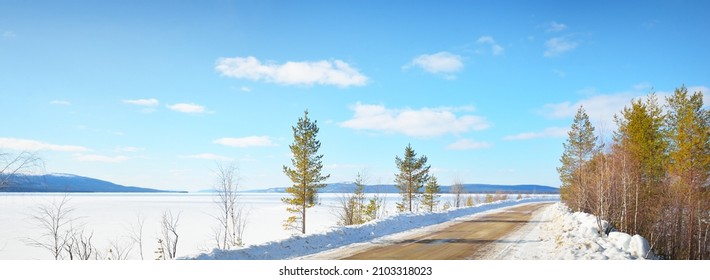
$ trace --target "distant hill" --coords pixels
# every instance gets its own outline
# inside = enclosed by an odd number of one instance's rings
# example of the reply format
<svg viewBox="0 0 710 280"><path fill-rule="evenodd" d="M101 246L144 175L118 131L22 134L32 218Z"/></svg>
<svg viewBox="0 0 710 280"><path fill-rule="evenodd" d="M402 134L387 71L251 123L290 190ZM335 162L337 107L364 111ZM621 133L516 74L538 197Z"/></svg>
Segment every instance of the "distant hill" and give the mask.
<svg viewBox="0 0 710 280"><path fill-rule="evenodd" d="M528 184L520 185L505 185L483 184L463 184L466 193L493 193L497 192L512 193L559 194L559 188L552 187L548 186ZM321 193L346 193L353 192L355 188L355 183L331 183L319 191ZM395 185L365 185L365 193L399 193L399 191ZM267 188L269 189L248 190L242 192L255 193L259 193L263 192L270 193L284 193L286 188ZM441 193L450 193L451 186L441 186Z"/></svg>
<svg viewBox="0 0 710 280"><path fill-rule="evenodd" d="M129 186L118 185L110 182L92 178L69 174L49 174L45 175L13 175L10 179L10 184L6 187L0 188L0 192L98 192L121 193L176 193L181 191L167 191L148 188Z"/></svg>

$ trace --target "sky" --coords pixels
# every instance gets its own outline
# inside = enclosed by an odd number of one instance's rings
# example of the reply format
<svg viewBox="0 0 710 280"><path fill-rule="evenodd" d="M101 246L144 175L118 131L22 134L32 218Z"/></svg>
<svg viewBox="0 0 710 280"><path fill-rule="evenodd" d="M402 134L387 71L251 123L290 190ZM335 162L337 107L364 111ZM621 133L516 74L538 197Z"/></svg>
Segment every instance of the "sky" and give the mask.
<svg viewBox="0 0 710 280"><path fill-rule="evenodd" d="M0 1L0 152L35 151L43 160L45 173L68 173L97 178L125 185L192 191L213 187L217 162L236 162L242 187L248 189L290 186L282 170L291 160L292 127L307 109L311 119L317 121L325 174L330 174L329 182L353 181L358 172L364 173L368 184L393 184L396 159L410 143L418 155L425 155L440 183L447 186L457 179L467 183L560 185L557 169L566 135L578 106L584 105L597 131L608 138L616 127L612 117L632 100L654 92L663 97L684 84L691 91L710 91L709 4L702 1L513 1L36 1Z"/></svg>

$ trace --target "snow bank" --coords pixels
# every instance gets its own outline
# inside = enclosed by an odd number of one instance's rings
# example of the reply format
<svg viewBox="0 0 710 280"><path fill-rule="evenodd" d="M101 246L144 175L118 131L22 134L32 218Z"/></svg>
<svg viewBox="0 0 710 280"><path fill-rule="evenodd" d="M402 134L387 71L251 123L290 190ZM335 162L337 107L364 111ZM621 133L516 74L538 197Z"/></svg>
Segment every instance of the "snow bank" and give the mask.
<svg viewBox="0 0 710 280"><path fill-rule="evenodd" d="M182 259L211 260L224 260L247 259L253 260L284 259L290 259L312 254L356 243L368 242L374 239L419 228L449 221L458 218L482 212L515 205L533 202L552 201L559 201L558 195L551 197L539 197L527 199L502 201L470 207L455 209L444 212L415 214L405 213L391 216L381 220L374 221L361 225L341 227L336 227L321 233L293 236L284 240L268 242L260 245L253 245L239 250L223 250L215 249L211 252L189 257Z"/></svg>
<svg viewBox="0 0 710 280"><path fill-rule="evenodd" d="M616 260L633 259L651 259L655 258L646 239L638 235L633 236L620 232L611 232L607 237L600 233L595 216L590 214L578 212L572 213L563 203L558 203L552 206L538 217L532 218L540 223L536 228L527 229L523 237L514 236L506 238L520 240L524 239L530 241L515 248L504 248L507 252L492 258L513 259L568 259L577 260L582 259L603 260L612 259ZM603 221L603 226L607 225L606 221Z"/></svg>
<svg viewBox="0 0 710 280"><path fill-rule="evenodd" d="M600 233L597 223L596 216L590 214L578 212L571 213L567 207L558 203L558 214L553 218L553 222L563 230L558 236L557 241L558 246L562 247L567 251L563 258L568 259L645 259L653 254L649 253L650 247L648 241L644 238L638 235L631 236L625 233L617 232L613 232L606 236ZM603 226L607 225L607 221L603 221Z"/></svg>

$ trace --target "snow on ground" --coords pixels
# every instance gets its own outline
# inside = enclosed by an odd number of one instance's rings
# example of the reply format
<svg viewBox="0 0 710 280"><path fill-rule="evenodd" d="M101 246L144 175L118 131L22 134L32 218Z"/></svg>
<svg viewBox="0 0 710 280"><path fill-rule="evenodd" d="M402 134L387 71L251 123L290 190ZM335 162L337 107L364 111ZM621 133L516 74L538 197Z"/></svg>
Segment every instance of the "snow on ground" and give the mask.
<svg viewBox="0 0 710 280"><path fill-rule="evenodd" d="M608 237L598 233L596 217L586 213L577 212L573 213L562 203L556 203L535 214L530 223L514 233L509 235L498 241L496 245L485 259L544 260L579 259L605 260L610 259L616 260L633 259L654 259L653 253L649 253L650 249L648 241L639 235L631 236L625 233L617 232L610 233Z"/></svg>
<svg viewBox="0 0 710 280"><path fill-rule="evenodd" d="M294 259L354 244L376 242L380 239L396 234L411 234L415 230L420 230L425 227L439 224L480 213L526 203L548 201L558 201L560 196L538 197L527 199L502 201L465 208L455 209L444 212L415 214L405 213L394 215L378 221L374 221L361 225L342 227L336 227L324 232L305 235L297 235L283 240L269 242L236 250L222 250L216 249L209 253L205 253L194 256L187 257L184 259L212 260L217 259L225 260L240 259L255 259L259 260L270 259Z"/></svg>

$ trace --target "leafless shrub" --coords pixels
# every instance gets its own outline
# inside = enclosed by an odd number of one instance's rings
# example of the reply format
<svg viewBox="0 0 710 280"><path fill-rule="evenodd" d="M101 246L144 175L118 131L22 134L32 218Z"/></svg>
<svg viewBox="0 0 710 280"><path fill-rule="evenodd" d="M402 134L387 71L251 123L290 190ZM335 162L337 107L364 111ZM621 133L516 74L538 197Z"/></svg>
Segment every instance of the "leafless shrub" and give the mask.
<svg viewBox="0 0 710 280"><path fill-rule="evenodd" d="M240 180L237 166L233 163L226 164L218 163L216 173L217 182L215 186L216 196L216 203L219 209L220 213L217 217L220 227L214 230L214 238L219 249L229 249L233 247L239 247L243 246L243 235L246 228L248 214L239 203L239 197L237 192Z"/></svg>
<svg viewBox="0 0 710 280"><path fill-rule="evenodd" d="M67 242L72 234L72 228L71 223L75 220L71 215L74 209L68 205L69 199L65 194L59 201L53 201L47 204L43 204L37 207L36 213L32 214L31 219L38 225L39 229L42 234L40 238L36 239L30 239L26 242L33 246L45 249L51 253L55 260L64 259L63 253Z"/></svg>
<svg viewBox="0 0 710 280"><path fill-rule="evenodd" d="M145 217L144 219L141 215L137 215L137 223L131 226L131 229L129 234L129 238L134 244L138 246L139 252L139 253L141 260L144 260L143 239L143 230L145 222Z"/></svg>
<svg viewBox="0 0 710 280"><path fill-rule="evenodd" d="M163 255L163 259L175 259L177 250L177 246L179 239L178 231L177 229L179 224L180 212L175 216L168 210L163 212L161 219L162 239L159 239L160 249Z"/></svg>

